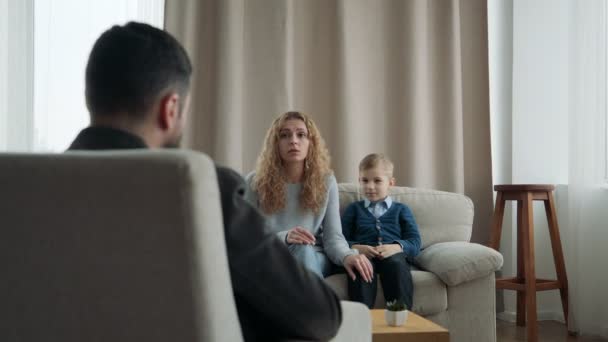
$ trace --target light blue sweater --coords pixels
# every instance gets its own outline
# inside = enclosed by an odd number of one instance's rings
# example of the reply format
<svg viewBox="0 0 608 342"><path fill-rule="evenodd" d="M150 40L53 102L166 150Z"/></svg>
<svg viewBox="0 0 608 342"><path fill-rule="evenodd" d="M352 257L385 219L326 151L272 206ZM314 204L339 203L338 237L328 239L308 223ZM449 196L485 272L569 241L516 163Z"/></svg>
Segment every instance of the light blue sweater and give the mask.
<svg viewBox="0 0 608 342"><path fill-rule="evenodd" d="M334 175L330 175L326 177L327 192L324 204L316 215L310 210L305 210L300 207L299 198L301 187L300 183L286 184L286 194L287 198L285 208L268 216L260 210L267 219L268 229L276 234L281 241L286 242L287 231L294 227L300 226L309 230L317 239L317 246L322 249L332 262L341 266L345 257L352 254L357 254L356 250L350 249L347 242L342 233L342 228L339 213L339 203L337 183ZM245 197L255 208L260 208L258 194L253 189L253 182L255 171L246 176L247 188ZM320 236L322 231L322 239Z"/></svg>

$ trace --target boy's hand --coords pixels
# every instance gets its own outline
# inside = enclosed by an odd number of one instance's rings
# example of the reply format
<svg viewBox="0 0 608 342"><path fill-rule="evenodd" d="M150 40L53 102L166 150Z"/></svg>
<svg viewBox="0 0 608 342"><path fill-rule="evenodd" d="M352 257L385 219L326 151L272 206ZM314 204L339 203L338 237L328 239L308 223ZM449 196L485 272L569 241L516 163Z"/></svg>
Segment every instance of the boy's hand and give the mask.
<svg viewBox="0 0 608 342"><path fill-rule="evenodd" d="M395 254L402 252L403 250L400 244L396 243L393 244L390 244L382 245L375 247L375 249L379 254L378 258L379 257L380 259L384 259L389 257Z"/></svg>
<svg viewBox="0 0 608 342"><path fill-rule="evenodd" d="M368 259L372 259L381 256L379 252L372 246L366 245L361 245L355 244L357 245L352 245L352 248L357 249L360 254L365 255Z"/></svg>

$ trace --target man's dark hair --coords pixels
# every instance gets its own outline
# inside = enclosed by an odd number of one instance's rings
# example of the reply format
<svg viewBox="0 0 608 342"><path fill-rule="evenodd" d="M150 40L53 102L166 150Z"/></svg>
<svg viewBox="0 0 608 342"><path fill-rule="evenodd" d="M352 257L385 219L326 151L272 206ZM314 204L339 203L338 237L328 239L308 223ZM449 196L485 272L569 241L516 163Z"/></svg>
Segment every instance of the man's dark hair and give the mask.
<svg viewBox="0 0 608 342"><path fill-rule="evenodd" d="M192 67L186 52L179 42L167 32L143 23L130 22L123 26L114 26L103 33L96 41L91 51L86 69L86 102L92 117L110 116L117 112L126 112L134 119L142 119L151 106L165 91L170 90L177 91L183 101L189 90Z"/></svg>

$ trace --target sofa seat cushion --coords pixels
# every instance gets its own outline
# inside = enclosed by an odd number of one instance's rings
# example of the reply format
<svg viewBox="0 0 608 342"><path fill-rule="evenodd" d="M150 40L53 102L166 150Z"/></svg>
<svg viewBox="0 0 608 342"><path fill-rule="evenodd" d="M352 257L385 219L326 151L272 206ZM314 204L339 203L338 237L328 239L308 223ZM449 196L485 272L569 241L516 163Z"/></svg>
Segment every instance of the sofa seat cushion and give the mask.
<svg viewBox="0 0 608 342"><path fill-rule="evenodd" d="M415 260L421 268L437 275L445 283L450 286L454 286L489 275L502 267L503 261L502 255L498 252L490 248L479 244L466 242L445 242L435 244L423 250Z"/></svg>
<svg viewBox="0 0 608 342"><path fill-rule="evenodd" d="M412 311L423 316L436 314L447 310L447 292L445 284L434 274L426 271L412 270L412 274L414 286L414 307ZM346 275L342 273L333 275L324 279L342 300L348 300L347 280ZM375 308L385 308L385 301L380 280L378 286L378 293L376 299Z"/></svg>

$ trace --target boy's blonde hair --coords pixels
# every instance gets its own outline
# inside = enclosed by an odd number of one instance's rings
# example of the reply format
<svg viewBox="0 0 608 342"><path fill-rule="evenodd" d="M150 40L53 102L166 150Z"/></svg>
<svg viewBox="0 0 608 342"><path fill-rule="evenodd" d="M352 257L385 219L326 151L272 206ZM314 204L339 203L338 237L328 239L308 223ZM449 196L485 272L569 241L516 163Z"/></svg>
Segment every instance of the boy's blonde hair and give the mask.
<svg viewBox="0 0 608 342"><path fill-rule="evenodd" d="M359 172L364 171L380 166L384 168L389 178L393 176L394 165L390 159L383 154L377 153L369 154L362 159L359 165Z"/></svg>

